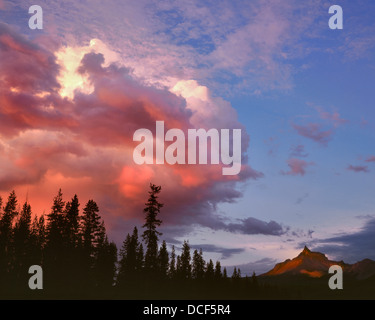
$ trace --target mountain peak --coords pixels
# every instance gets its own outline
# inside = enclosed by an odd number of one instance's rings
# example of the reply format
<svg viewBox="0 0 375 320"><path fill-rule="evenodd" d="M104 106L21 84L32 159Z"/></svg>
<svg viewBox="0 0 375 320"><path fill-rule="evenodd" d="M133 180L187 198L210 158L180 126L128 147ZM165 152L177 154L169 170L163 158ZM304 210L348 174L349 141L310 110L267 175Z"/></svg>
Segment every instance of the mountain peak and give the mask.
<svg viewBox="0 0 375 320"><path fill-rule="evenodd" d="M305 244L303 251L302 252L303 254L307 254L311 253L311 252Z"/></svg>

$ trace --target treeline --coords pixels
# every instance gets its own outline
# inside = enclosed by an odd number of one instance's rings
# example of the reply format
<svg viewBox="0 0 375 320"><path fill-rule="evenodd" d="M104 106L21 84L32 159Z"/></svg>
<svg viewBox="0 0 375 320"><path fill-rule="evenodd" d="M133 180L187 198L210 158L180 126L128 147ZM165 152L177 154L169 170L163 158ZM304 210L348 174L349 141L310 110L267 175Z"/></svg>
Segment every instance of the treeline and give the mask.
<svg viewBox="0 0 375 320"><path fill-rule="evenodd" d="M163 205L157 200L162 187L150 184L149 196L144 209L144 221L142 236L135 226L132 234L127 234L119 251L115 243L108 240L104 221L100 215L97 203L93 199L87 202L81 213L79 200L76 194L70 201L64 202L61 189L54 199L50 213L33 218L31 207L27 201L20 208L15 192L11 192L5 205L0 196L0 294L1 298L36 297L69 298L152 298L185 297L197 298L204 293L211 295L232 289L238 293L241 285L245 291L257 287L255 273L251 279L247 278L241 281L241 271L235 268L233 273L229 278L225 268L221 268L220 261L204 260L202 250L195 250L192 254L188 241L184 241L181 254L177 255L174 245L169 253L165 241L159 242L161 234L158 229L162 222L158 216ZM43 290L30 290L28 283L30 276L28 270L31 265L41 265L43 272Z"/></svg>

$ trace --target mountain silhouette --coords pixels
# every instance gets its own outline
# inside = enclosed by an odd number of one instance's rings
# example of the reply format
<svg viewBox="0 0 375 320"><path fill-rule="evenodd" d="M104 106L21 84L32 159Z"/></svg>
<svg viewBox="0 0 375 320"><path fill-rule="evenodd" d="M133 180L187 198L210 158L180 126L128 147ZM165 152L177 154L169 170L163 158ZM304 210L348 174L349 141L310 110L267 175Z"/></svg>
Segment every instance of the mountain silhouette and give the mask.
<svg viewBox="0 0 375 320"><path fill-rule="evenodd" d="M332 265L338 265L342 267L344 273L349 274L358 280L362 280L375 275L375 261L368 258L353 264L348 264L341 261L337 261L329 260L323 253L311 251L305 246L301 253L296 257L292 259L288 259L283 262L276 264L274 268L259 276L262 277L289 276L296 275L305 275L312 278L320 278L328 274L329 267Z"/></svg>

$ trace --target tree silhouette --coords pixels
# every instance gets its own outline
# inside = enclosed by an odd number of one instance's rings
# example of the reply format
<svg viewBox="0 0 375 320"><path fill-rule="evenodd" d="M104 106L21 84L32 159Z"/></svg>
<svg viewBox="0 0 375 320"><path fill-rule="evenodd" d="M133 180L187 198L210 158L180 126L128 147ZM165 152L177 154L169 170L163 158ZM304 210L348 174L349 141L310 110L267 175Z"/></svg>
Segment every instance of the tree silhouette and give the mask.
<svg viewBox="0 0 375 320"><path fill-rule="evenodd" d="M175 247L176 246L172 245L171 258L170 257L169 270L169 278L174 279L176 275L176 260Z"/></svg>
<svg viewBox="0 0 375 320"><path fill-rule="evenodd" d="M204 278L205 270L205 262L203 258L203 253L201 248L199 252L197 251L199 250L195 249L193 254L192 271L192 276L194 279L201 280Z"/></svg>
<svg viewBox="0 0 375 320"><path fill-rule="evenodd" d="M163 240L162 245L159 251L158 258L158 267L159 273L161 278L164 279L166 278L168 274L169 264L169 254L167 250L166 242L164 241Z"/></svg>
<svg viewBox="0 0 375 320"><path fill-rule="evenodd" d="M180 265L181 271L180 269L181 275L181 277L184 279L190 279L191 277L191 267L190 260L191 262L190 247L188 241L185 240L183 245L182 250L180 261L181 267Z"/></svg>
<svg viewBox="0 0 375 320"><path fill-rule="evenodd" d="M208 263L207 263L205 276L207 280L212 281L214 278L215 273L214 270L214 265L212 259L210 259Z"/></svg>
<svg viewBox="0 0 375 320"><path fill-rule="evenodd" d="M222 279L221 266L220 261L216 261L215 268L214 276L215 280L219 280Z"/></svg>
<svg viewBox="0 0 375 320"><path fill-rule="evenodd" d="M158 201L158 195L161 191L161 186L157 186L153 184L150 184L149 198L144 209L144 213L146 214L145 220L145 224L143 225L144 231L142 237L146 244L145 265L146 270L156 270L157 268L158 241L158 236L163 235L156 229L161 225L162 221L156 217L160 214L160 210L164 205Z"/></svg>
<svg viewBox="0 0 375 320"><path fill-rule="evenodd" d="M158 246L159 238L162 234L157 229L163 222L157 217L163 205L157 200L162 187L150 184L149 197L144 210L145 216L144 230L142 237L146 250L144 255L143 243L139 240L138 227L134 227L132 234L127 234L123 242L118 259L116 244L108 239L104 222L99 213L99 208L95 200L89 200L80 215L80 205L77 194L67 203L63 199L61 188L55 196L49 214L37 216L33 214L30 204L26 201L20 209L15 192L11 192L5 205L0 196L0 297L20 293L25 294L26 297L32 293L28 287L28 268L32 265L39 265L43 267L44 287L42 296L48 298L73 298L108 297L113 298L158 297L158 293L166 294L173 298L178 294L192 296L206 294L223 295L257 287L257 278L254 273L251 281L241 281L241 271L235 267L231 279L227 279L227 271L224 266L222 274L220 261L216 261L215 266L211 258L206 264L202 249L194 251L191 258L189 240L184 240L180 255L176 255L175 245L168 253L166 240Z"/></svg>

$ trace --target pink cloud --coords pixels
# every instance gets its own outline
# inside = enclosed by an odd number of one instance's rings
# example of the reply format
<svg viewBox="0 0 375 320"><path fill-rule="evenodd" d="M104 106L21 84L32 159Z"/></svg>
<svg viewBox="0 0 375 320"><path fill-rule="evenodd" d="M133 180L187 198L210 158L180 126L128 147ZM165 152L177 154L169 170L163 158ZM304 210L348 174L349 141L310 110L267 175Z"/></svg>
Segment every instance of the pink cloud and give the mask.
<svg viewBox="0 0 375 320"><path fill-rule="evenodd" d="M336 111L335 111L332 113L326 111L322 108L318 106L315 106L315 108L318 112L321 119L329 121L335 128L341 125L348 123L349 121L345 119L341 118L340 114ZM310 105L312 105L311 102Z"/></svg>
<svg viewBox="0 0 375 320"><path fill-rule="evenodd" d="M281 172L282 174L287 175L294 175L292 176L299 175L303 176L306 174L306 170L308 166L314 165L314 163L312 162L308 162L304 160L296 158L291 158L287 160L287 163L290 169L290 170L286 172L284 171Z"/></svg>
<svg viewBox="0 0 375 320"><path fill-rule="evenodd" d="M366 173L370 171L367 166L359 166L361 165L357 166L350 165L347 167L347 171L348 170L356 172L362 172Z"/></svg>
<svg viewBox="0 0 375 320"><path fill-rule="evenodd" d="M68 195L77 193L85 199L94 198L100 206L109 225L118 219L143 219L142 210L150 181L163 186L161 201L165 203L163 219L166 225L190 225L198 223L209 226L217 203L234 201L242 195L237 189L237 184L242 181L261 178L263 174L246 165L246 149L249 142L249 137L230 104L224 100L211 97L208 91L204 97L185 98L170 91L143 84L132 76L131 69L112 64L104 67L104 56L96 53L85 54L78 71L87 77L94 89L90 94L76 91L73 99L62 98L58 92L60 85L58 79L60 68L53 53L41 46L30 42L17 34L4 24L0 24L0 75L0 142L0 166L4 169L0 173L0 188L5 192L15 189L28 194L32 205L34 195L39 213L49 210L54 193L61 187ZM243 161L241 173L236 176L222 176L222 165L145 165L141 166L134 164L132 154L136 144L132 139L134 131L140 128L147 128L154 132L156 120L164 120L167 129L174 128L182 129L203 127L230 128L243 128ZM218 118L217 114L227 114Z"/></svg>
<svg viewBox="0 0 375 320"><path fill-rule="evenodd" d="M364 161L368 162L375 162L375 156L371 156Z"/></svg>

